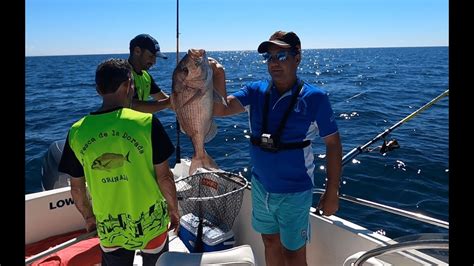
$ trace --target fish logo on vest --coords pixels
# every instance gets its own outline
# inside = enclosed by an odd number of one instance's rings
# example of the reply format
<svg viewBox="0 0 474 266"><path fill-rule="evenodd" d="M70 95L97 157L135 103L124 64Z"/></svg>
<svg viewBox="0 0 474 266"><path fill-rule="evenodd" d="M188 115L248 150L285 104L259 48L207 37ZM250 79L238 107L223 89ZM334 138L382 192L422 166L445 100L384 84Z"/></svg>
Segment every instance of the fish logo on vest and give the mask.
<svg viewBox="0 0 474 266"><path fill-rule="evenodd" d="M108 171L111 169L117 168L123 166L124 162L126 161L130 163L131 163L129 159L129 151L124 157L122 154L110 153L105 153L100 156L93 161L91 168L95 170L103 170Z"/></svg>

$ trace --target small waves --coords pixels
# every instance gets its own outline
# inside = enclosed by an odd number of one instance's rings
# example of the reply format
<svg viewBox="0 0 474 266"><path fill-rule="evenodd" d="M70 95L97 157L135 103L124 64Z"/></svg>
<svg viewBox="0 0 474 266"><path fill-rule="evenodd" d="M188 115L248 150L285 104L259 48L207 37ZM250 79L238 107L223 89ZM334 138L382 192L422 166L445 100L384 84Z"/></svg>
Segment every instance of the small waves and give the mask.
<svg viewBox="0 0 474 266"><path fill-rule="evenodd" d="M448 88L448 51L446 47L432 48L387 48L303 50L302 59L298 72L299 76L309 83L317 85L327 91L336 116L344 154L364 144L409 115ZM382 146L382 139L370 145L371 152L363 152L345 166L342 176L341 193L433 216L443 220L448 219L449 147L449 99L446 97L429 108L419 113L389 134L386 139L396 138L401 147L383 155L378 152L378 146ZM123 55L65 56L53 57L27 57L26 61L25 136L25 193L41 191L41 165L43 156L52 142L65 138L69 127L79 119L100 106L101 100L95 90L94 75L97 64L109 57L127 58ZM206 144L207 151L221 168L233 172L240 172L249 179L251 170L248 134L248 116L245 112L236 116L217 118L218 134L212 141ZM438 233L438 229L374 209L366 208L342 201L337 215L355 222L374 231L380 230L390 237L423 230ZM222 63L226 71L226 84L228 94L236 91L249 82L269 77L266 65L259 54L254 51L212 52L207 54ZM174 67L175 55L170 54L168 60L157 60L157 65L149 71L160 87L168 94L171 90L171 77ZM313 145L316 166L314 179L316 187L324 187L326 172L324 157L326 153L323 140L317 138ZM177 144L176 117L171 110L164 110L154 114L159 118L173 143ZM193 154L192 145L188 137L180 133L181 156L190 158ZM170 166L175 164L174 155L170 160ZM315 205L320 197L314 197Z"/></svg>

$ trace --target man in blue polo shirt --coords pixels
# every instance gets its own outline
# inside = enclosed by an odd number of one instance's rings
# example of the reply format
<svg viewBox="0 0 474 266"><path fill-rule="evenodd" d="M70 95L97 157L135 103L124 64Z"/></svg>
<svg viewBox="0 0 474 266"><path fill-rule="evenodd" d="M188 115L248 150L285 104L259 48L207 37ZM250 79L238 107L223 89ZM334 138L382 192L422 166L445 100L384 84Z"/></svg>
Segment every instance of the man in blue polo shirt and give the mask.
<svg viewBox="0 0 474 266"><path fill-rule="evenodd" d="M341 169L342 148L334 114L327 94L324 90L303 81L297 75L297 68L301 61L301 43L299 37L293 32L276 31L270 38L259 45L258 50L266 61L271 80L257 81L246 85L238 91L227 97L228 107L218 103L214 104L214 116L225 116L247 111L250 117L251 143L250 151L252 167L252 225L257 232L261 233L265 248L266 265L306 265L306 243L310 237L309 210L312 204L313 177L315 166L311 143L318 134L323 140L326 146L327 182L325 191L319 200L318 209L326 216L332 215L338 210L339 204L338 192ZM214 71L216 89L226 96L224 70L220 64L216 63L211 65Z"/></svg>

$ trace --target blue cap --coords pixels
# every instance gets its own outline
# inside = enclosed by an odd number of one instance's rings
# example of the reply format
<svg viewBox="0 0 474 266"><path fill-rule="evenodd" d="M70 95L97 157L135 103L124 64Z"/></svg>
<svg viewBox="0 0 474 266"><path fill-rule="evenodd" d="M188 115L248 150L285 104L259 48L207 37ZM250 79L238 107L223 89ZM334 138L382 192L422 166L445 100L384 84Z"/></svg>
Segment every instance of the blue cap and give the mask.
<svg viewBox="0 0 474 266"><path fill-rule="evenodd" d="M167 56L160 52L160 47L158 43L153 37L148 34L141 34L139 35L138 35L130 41L130 51L131 53L136 46L137 46L143 49L146 49L153 53L157 56L162 58L167 59Z"/></svg>

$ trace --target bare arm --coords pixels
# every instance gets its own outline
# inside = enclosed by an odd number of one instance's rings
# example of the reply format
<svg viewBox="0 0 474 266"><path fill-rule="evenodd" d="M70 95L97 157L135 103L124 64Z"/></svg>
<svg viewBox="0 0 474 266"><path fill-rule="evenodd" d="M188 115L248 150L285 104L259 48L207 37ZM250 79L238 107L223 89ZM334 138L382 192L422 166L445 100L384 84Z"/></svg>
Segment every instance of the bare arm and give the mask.
<svg viewBox="0 0 474 266"><path fill-rule="evenodd" d="M227 97L227 106L224 105L219 103L214 103L213 115L216 116L227 116L237 114L245 111L245 108L243 107L238 99L231 95Z"/></svg>
<svg viewBox="0 0 474 266"><path fill-rule="evenodd" d="M154 98L154 99L158 101L167 99L170 97L163 91L158 92L150 95Z"/></svg>
<svg viewBox="0 0 474 266"><path fill-rule="evenodd" d="M174 180L173 175L169 167L168 160L167 160L159 164L154 165L155 170L158 184L161 191L163 195L167 202L169 215L170 215L170 222L171 224L169 230L174 229L175 232L178 232L179 226L179 222L180 218L178 210L178 203L177 199L176 188Z"/></svg>
<svg viewBox="0 0 474 266"><path fill-rule="evenodd" d="M213 58L208 58L209 62L209 64L213 72L213 85L214 89L218 92L219 95L223 97L224 101L226 101L227 95L225 84L225 72L224 68L218 61Z"/></svg>
<svg viewBox="0 0 474 266"><path fill-rule="evenodd" d="M213 71L213 84L216 91L226 100L227 106L220 102L214 102L213 111L213 116L226 116L240 113L245 111L245 109L237 99L233 96L227 96L225 81L225 71L222 65L213 58L209 58L209 62L211 67Z"/></svg>
<svg viewBox="0 0 474 266"><path fill-rule="evenodd" d="M342 166L341 162L342 158L342 147L340 139L339 132L323 138L326 145L326 159L327 177L326 188L319 201L318 208L322 210L324 215L328 216L334 214L338 210L339 206L339 199L338 195L340 178Z"/></svg>
<svg viewBox="0 0 474 266"><path fill-rule="evenodd" d="M133 109L139 111L149 113L154 113L164 109L172 107L171 106L170 99L168 95L162 91L159 92L151 95L154 99L155 100L146 101L142 101L137 99L133 99L132 106Z"/></svg>
<svg viewBox="0 0 474 266"><path fill-rule="evenodd" d="M95 216L93 212L91 204L87 196L87 191L85 183L85 177L74 177L70 179L71 185L71 194L75 205L78 210L82 215L85 221L86 225L86 229L89 233L96 228L96 221Z"/></svg>

